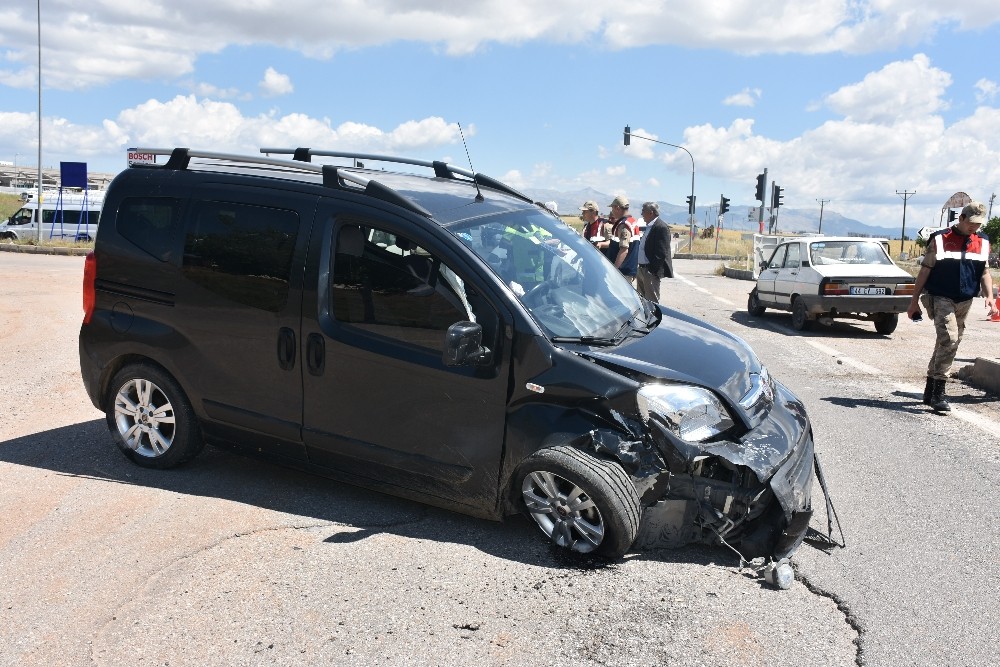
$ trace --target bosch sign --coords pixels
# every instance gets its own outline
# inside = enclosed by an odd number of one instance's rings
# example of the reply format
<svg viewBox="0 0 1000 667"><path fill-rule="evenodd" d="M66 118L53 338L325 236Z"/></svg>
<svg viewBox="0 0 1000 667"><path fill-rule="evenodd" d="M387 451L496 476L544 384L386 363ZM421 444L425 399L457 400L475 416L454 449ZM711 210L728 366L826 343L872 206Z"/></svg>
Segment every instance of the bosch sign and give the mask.
<svg viewBox="0 0 1000 667"><path fill-rule="evenodd" d="M132 149L128 149L128 153L127 162L128 166L139 165L145 165L156 164L156 154L149 152L143 152Z"/></svg>

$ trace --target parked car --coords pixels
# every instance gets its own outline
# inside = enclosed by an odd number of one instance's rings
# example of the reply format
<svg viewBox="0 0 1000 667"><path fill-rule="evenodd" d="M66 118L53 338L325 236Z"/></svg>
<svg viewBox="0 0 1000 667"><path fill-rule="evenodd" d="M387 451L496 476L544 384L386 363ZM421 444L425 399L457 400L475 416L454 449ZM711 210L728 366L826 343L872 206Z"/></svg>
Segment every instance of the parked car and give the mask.
<svg viewBox="0 0 1000 667"><path fill-rule="evenodd" d="M5 221L0 220L0 242L13 242L20 240L35 238L38 234L39 216L42 223L41 238L46 240L54 238L67 239L82 242L88 242L94 239L103 202L104 191L97 190L78 193L44 192L41 206L30 196L26 198L23 206Z"/></svg>
<svg viewBox="0 0 1000 667"><path fill-rule="evenodd" d="M906 312L913 293L915 278L896 265L887 253L888 240L883 239L848 237L804 237L786 241L775 248L769 260L762 262L756 285L748 297L748 313L759 317L769 308L792 312L792 327L797 330L808 329L815 320L828 324L835 319L846 318L872 321L880 334L888 335L894 331L898 323L898 314Z"/></svg>
<svg viewBox="0 0 1000 667"><path fill-rule="evenodd" d="M812 428L802 402L770 375L746 343L724 330L643 299L596 248L542 207L496 180L442 163L312 150L265 149L268 154L295 154L296 160L176 150L141 149L171 156L164 165L131 165L110 184L95 245L85 264L84 317L79 336L82 377L92 403L103 411L116 446L137 465L166 469L192 460L206 441L367 487L498 521L521 510L560 548L618 558L635 547L724 541L748 556L786 557L798 548L809 525L814 461ZM433 168L434 176L313 163L315 157Z"/></svg>

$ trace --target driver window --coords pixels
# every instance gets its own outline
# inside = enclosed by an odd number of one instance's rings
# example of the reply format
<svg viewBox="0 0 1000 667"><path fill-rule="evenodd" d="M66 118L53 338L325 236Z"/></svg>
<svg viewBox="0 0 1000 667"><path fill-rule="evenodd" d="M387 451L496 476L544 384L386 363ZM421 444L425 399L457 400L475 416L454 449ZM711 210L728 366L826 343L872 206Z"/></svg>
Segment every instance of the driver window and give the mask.
<svg viewBox="0 0 1000 667"><path fill-rule="evenodd" d="M442 349L446 330L456 322L481 320L473 303L479 303L479 311L483 310L481 301L470 289L459 275L435 256L408 238L388 231L355 224L341 226L337 234L331 291L331 311L337 321L385 338L412 345L437 353ZM484 327L484 334L493 327L486 322L480 322Z"/></svg>
<svg viewBox="0 0 1000 667"><path fill-rule="evenodd" d="M788 245L783 245L778 247L772 256L767 269L780 269L783 265Z"/></svg>
<svg viewBox="0 0 1000 667"><path fill-rule="evenodd" d="M787 257L784 263L785 268L800 268L801 264L800 255L800 248L799 244L796 243L788 245Z"/></svg>

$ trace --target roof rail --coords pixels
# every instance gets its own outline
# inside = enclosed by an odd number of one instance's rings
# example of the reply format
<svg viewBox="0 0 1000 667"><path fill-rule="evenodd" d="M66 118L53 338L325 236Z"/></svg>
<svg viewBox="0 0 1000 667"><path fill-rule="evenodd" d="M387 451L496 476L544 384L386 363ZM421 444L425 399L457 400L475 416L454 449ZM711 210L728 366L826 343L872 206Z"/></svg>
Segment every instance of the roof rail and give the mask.
<svg viewBox="0 0 1000 667"><path fill-rule="evenodd" d="M296 148L260 148L261 153L267 154L294 155L294 160L309 162L313 156L320 157L332 157L385 162L424 167L432 169L436 177L453 179L458 175L471 179L481 186L500 191L526 201L534 203L532 199L520 192L501 182L481 174L439 161L428 161L409 158L363 153L332 151L300 147Z"/></svg>
<svg viewBox="0 0 1000 667"><path fill-rule="evenodd" d="M362 187L365 194L411 210L426 217L434 217L427 209L375 180L349 171L342 167L313 164L301 159L285 160L263 156L259 157L237 154L220 153L194 150L186 148L132 148L131 151L157 155L170 155L163 169L188 170L191 158L273 166L288 170L294 170L320 174L324 186L344 190L341 180L350 182ZM356 188L350 191L358 192Z"/></svg>

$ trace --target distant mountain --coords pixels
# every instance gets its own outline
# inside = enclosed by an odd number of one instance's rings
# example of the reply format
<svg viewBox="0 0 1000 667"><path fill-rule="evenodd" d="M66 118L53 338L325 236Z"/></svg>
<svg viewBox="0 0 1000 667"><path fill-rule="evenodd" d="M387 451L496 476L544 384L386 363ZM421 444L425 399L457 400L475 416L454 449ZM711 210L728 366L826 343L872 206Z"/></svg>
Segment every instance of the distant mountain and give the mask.
<svg viewBox="0 0 1000 667"><path fill-rule="evenodd" d="M778 211L777 230L784 233L814 233L821 232L827 235L849 235L899 238L899 230L867 224L843 216L827 207L823 208L822 230L819 229L820 209L793 209L782 207ZM614 196L591 188L568 192L545 189L523 189L524 194L539 202L556 202L559 214L569 216L578 214L582 204L589 200L597 201L603 214L607 213ZM688 225L687 205L658 201L661 217L669 223L675 225ZM751 231L758 231L757 216L748 219L749 206L732 206L723 225L731 225L734 219L740 221L735 224L736 228ZM711 217L715 212L715 208L698 206L696 210L695 223L699 228L706 225L706 211ZM642 201L631 201L630 212L637 217L641 209ZM917 228L907 230L907 236L912 239L916 236ZM767 228L767 214L765 210L765 231ZM713 217L708 224L715 224Z"/></svg>

